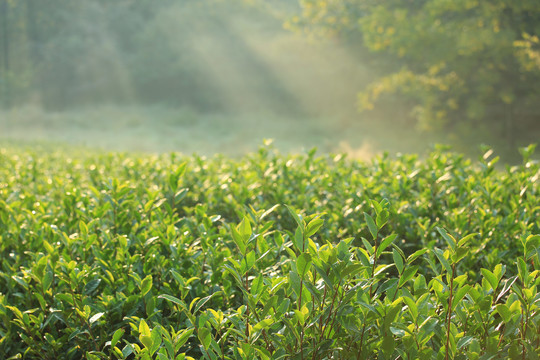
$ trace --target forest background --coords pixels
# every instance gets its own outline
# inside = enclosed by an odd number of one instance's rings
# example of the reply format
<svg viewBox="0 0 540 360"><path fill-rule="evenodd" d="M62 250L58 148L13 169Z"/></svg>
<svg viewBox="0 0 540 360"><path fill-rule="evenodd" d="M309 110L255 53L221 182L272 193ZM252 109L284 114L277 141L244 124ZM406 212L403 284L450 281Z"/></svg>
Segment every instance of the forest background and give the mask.
<svg viewBox="0 0 540 360"><path fill-rule="evenodd" d="M532 0L457 0L364 1L354 0L253 1L229 0L175 1L123 0L116 1L0 0L0 88L3 137L25 139L71 140L100 146L144 150L214 151L213 147L234 153L243 153L264 137L285 138L284 143L318 146L328 150L349 150L360 155L380 150L419 151L427 131L431 142L451 142L461 150L486 142L503 147L502 156L517 154L516 146L536 141L540 135L540 2Z"/></svg>

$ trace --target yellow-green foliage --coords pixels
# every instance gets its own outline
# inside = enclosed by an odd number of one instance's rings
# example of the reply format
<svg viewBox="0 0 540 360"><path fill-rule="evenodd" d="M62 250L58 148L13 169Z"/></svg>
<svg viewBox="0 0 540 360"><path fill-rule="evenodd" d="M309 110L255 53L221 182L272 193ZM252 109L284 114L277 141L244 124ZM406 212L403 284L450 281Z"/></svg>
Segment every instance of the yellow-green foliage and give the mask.
<svg viewBox="0 0 540 360"><path fill-rule="evenodd" d="M445 0L407 1L385 0L381 1L321 0L304 0L303 17L295 19L297 23L311 29L325 29L348 38L357 43L361 42L387 65L381 71L384 75L376 82L361 91L359 107L364 110L370 110L381 95L397 92L403 93L416 102L415 116L425 126L466 119L492 121L493 114L505 114L504 106L513 108L511 117L520 118L515 109L530 111L531 104L538 103L540 71L538 37L540 33L540 2L533 0L516 1L501 0L489 1L467 0L453 1Z"/></svg>

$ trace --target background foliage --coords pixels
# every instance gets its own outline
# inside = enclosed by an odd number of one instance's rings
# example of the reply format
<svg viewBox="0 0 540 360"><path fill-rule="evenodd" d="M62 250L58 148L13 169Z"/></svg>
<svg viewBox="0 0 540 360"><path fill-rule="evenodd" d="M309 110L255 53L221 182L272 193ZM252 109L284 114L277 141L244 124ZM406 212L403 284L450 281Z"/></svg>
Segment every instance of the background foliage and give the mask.
<svg viewBox="0 0 540 360"><path fill-rule="evenodd" d="M309 31L329 35L337 35L370 51L378 62L377 68L381 74L380 78L361 91L358 104L362 110L372 109L381 96L396 93L409 99L413 117L424 127L454 126L459 123L476 124L483 122L502 129L505 133L538 125L540 117L536 106L540 101L540 64L539 60L540 50L538 37L540 33L540 3L534 0L524 1L493 0L485 1L469 0L451 1L443 0L383 1L331 0L302 0L303 16L293 19L292 23Z"/></svg>
<svg viewBox="0 0 540 360"><path fill-rule="evenodd" d="M61 0L2 0L3 9L0 30L0 45L4 51L0 61L3 103L10 102L12 106L34 102L54 111L100 104L158 104L190 107L210 111L229 111L235 94L225 94L220 82L221 77L234 83L228 87L240 92L240 78L223 72L235 67L229 64L230 56L247 74L256 72L259 77L246 85L252 87L251 91L263 94L269 106L279 104L284 109L294 112L293 97L280 87L280 83L267 69L255 50L245 43L245 35L239 34L231 23L253 18L262 28L272 25L279 30L282 26L274 14L254 4L247 4L239 0L165 1L129 0L113 1L95 0L80 2ZM280 12L279 1L274 7L274 11ZM222 57L214 60L216 52Z"/></svg>

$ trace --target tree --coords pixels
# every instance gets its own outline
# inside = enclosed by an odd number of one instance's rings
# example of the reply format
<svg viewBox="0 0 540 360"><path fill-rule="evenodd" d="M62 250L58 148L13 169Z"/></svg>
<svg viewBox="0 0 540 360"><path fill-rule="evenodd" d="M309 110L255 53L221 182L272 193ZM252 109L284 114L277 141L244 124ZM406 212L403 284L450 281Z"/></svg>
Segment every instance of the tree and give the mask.
<svg viewBox="0 0 540 360"><path fill-rule="evenodd" d="M508 0L303 0L303 15L297 22L306 28L336 34L360 44L381 59L391 57L390 66L384 69L386 74L363 90L358 97L360 110L371 110L383 95L397 93L413 100L412 114L422 127L451 126L465 120L472 123L499 118L501 123L513 126L516 121L526 122L526 114L533 112L533 104L540 102L540 57L538 36L540 32L540 3L536 0L521 0L517 2ZM537 125L540 118L539 114L532 114Z"/></svg>
<svg viewBox="0 0 540 360"><path fill-rule="evenodd" d="M1 6L1 11L2 15L1 19L2 23L2 45L3 59L2 57L3 65L3 75L0 79L0 81L2 84L4 101L4 105L9 108L11 104L10 83L10 77L9 54L9 27L8 23L9 13L9 6L7 0L3 0Z"/></svg>

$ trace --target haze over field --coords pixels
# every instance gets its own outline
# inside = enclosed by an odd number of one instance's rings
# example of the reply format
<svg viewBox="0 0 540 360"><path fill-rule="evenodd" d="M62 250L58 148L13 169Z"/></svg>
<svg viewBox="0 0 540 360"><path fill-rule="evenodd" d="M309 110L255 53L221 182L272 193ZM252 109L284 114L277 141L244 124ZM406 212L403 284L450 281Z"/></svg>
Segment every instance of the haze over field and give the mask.
<svg viewBox="0 0 540 360"><path fill-rule="evenodd" d="M99 0L72 3L61 0L4 2L0 40L3 49L2 90L4 109L0 113L1 139L68 143L108 149L140 151L167 151L240 154L258 147L264 138L273 138L277 147L288 152L317 147L323 151L345 151L364 158L381 151L400 152L423 152L437 142L453 144L457 150L469 151L481 142L493 142L493 136L478 126L471 132L454 129L453 133L420 133L403 107L404 101L391 100L381 110L359 113L357 97L359 91L375 80L378 73L377 60L339 37L320 38L289 29L285 24L303 9L289 1L164 1L157 4L150 1L120 1L112 3Z"/></svg>

